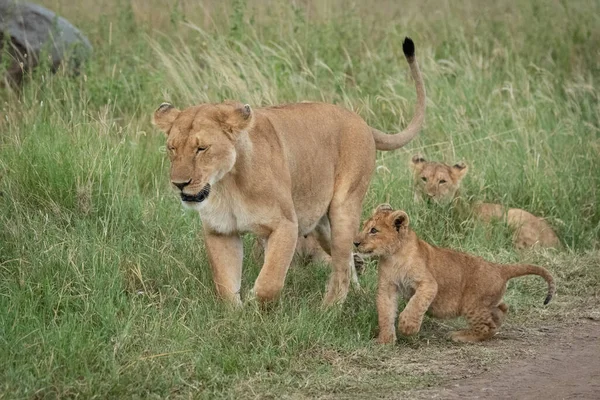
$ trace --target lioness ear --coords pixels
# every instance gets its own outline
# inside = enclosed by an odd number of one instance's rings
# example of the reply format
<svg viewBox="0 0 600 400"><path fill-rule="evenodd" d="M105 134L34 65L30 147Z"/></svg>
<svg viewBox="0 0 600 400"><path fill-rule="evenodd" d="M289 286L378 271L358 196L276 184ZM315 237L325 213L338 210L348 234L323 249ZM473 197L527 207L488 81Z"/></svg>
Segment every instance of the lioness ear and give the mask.
<svg viewBox="0 0 600 400"><path fill-rule="evenodd" d="M379 205L374 209L373 214L373 215L383 211L392 211L393 209L390 204L384 203Z"/></svg>
<svg viewBox="0 0 600 400"><path fill-rule="evenodd" d="M452 166L452 174L457 181L460 181L466 174L468 170L468 165L462 161Z"/></svg>
<svg viewBox="0 0 600 400"><path fill-rule="evenodd" d="M225 111L221 122L225 130L231 133L238 133L242 131L247 130L250 128L254 121L253 111L249 104L242 105L238 103L236 104L232 104L233 108Z"/></svg>
<svg viewBox="0 0 600 400"><path fill-rule="evenodd" d="M416 172L420 171L423 167L423 166L426 161L426 160L423 156L419 154L415 154L412 158L410 163L410 167Z"/></svg>
<svg viewBox="0 0 600 400"><path fill-rule="evenodd" d="M409 218L406 212L402 211L403 210L399 210L394 212L389 217L393 224L395 229L399 232L401 228L407 228L409 225Z"/></svg>
<svg viewBox="0 0 600 400"><path fill-rule="evenodd" d="M152 123L168 135L173 123L179 114L181 112L171 104L166 102L162 103L154 113L152 119Z"/></svg>

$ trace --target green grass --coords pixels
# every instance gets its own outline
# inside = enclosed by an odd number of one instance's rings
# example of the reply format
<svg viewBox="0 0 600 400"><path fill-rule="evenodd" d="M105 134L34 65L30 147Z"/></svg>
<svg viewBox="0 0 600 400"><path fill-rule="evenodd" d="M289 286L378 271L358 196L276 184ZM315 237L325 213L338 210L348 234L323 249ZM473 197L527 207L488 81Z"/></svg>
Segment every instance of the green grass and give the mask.
<svg viewBox="0 0 600 400"><path fill-rule="evenodd" d="M373 264L362 278L363 292L352 292L343 307L325 311L319 307L329 270L320 264L290 269L282 301L270 311L258 311L252 304L233 311L216 300L196 213L185 212L170 190L163 135L150 125L150 114L165 99L182 107L205 101L236 99L257 106L304 100L330 101L355 110L373 126L390 132L402 129L410 118L416 96L400 46L405 34L414 38L428 93L426 128L403 150L378 154L378 170L365 201L364 214L385 200L408 211L415 230L427 241L468 251L499 262L528 261L547 266L558 278L558 297L547 308L541 306L545 286L533 277L512 282L506 296L512 309L507 326L562 320L591 298L598 299L600 279L600 172L600 105L597 88L600 83L600 5L596 1L466 2L426 1L420 6L384 1L370 7L334 0L326 2L206 2L202 8L189 2L83 1L76 7L66 0L42 1L83 29L95 47L93 59L78 78L38 70L20 93L0 88L0 398L160 398L372 396L439 383L440 373L404 366L403 355L449 358L457 347L444 339L449 327L428 319L419 339L403 339L393 348L373 345L377 324L375 305L376 271ZM560 251L514 252L509 231L499 223L490 233L472 221L457 220L443 207L433 208L413 203L408 160L417 151L433 160L466 161L471 167L464 183L469 196L526 209L549 220L566 247ZM260 267L247 258L243 278L243 293L250 289Z"/></svg>

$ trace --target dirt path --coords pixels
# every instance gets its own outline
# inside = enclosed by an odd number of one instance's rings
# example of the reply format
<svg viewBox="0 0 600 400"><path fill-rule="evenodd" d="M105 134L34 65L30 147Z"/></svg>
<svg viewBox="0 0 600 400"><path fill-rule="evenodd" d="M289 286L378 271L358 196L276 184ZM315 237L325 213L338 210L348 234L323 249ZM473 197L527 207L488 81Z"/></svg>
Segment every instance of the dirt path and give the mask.
<svg viewBox="0 0 600 400"><path fill-rule="evenodd" d="M491 369L477 376L453 380L444 387L413 392L409 397L414 398L473 399L600 399L600 322L592 320L581 320L576 324L551 331L543 341L531 344L532 356L524 359L518 359Z"/></svg>

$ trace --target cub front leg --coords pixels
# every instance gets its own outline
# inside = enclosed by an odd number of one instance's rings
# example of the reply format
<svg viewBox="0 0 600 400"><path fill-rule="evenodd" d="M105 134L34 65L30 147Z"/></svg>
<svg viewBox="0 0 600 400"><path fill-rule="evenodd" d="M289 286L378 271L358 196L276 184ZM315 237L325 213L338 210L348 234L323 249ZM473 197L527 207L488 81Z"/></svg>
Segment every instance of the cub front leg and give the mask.
<svg viewBox="0 0 600 400"><path fill-rule="evenodd" d="M417 333L420 329L424 315L435 298L437 294L437 283L434 281L425 281L418 283L414 294L410 299L405 308L399 315L398 330L404 335L409 336Z"/></svg>
<svg viewBox="0 0 600 400"><path fill-rule="evenodd" d="M298 226L296 221L282 220L271 233L268 238L265 254L264 263L254 286L253 293L261 302L267 302L276 299L279 295L283 287L288 269L295 251L298 235Z"/></svg>
<svg viewBox="0 0 600 400"><path fill-rule="evenodd" d="M217 233L204 226L204 235L205 243L216 289L219 296L235 305L241 305L241 299L240 295L243 254L243 244L239 235L223 235Z"/></svg>
<svg viewBox="0 0 600 400"><path fill-rule="evenodd" d="M376 342L380 344L394 343L396 340L395 326L394 326L398 305L398 287L390 282L383 282L380 277L377 293L377 306L379 329L379 334Z"/></svg>

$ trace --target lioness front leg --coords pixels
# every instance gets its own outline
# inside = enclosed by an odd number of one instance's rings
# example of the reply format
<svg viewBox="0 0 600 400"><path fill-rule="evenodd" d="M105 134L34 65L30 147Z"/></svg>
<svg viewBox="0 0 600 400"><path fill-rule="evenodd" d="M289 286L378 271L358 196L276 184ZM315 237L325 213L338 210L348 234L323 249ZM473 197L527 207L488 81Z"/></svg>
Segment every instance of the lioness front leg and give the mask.
<svg viewBox="0 0 600 400"><path fill-rule="evenodd" d="M212 231L205 226L204 231L204 238L215 285L218 295L236 305L241 305L240 291L243 256L243 244L241 238L237 235L222 235Z"/></svg>
<svg viewBox="0 0 600 400"><path fill-rule="evenodd" d="M425 281L418 284L415 293L411 298L403 311L399 314L398 329L403 335L409 336L417 333L420 329L424 315L435 298L437 294L437 283L434 281Z"/></svg>
<svg viewBox="0 0 600 400"><path fill-rule="evenodd" d="M376 342L380 344L394 343L396 340L395 325L395 321L398 305L398 287L391 283L380 278L377 293L377 306L379 330L379 334Z"/></svg>
<svg viewBox="0 0 600 400"><path fill-rule="evenodd" d="M265 302L273 300L277 298L282 290L287 272L293 257L296 246L298 235L298 228L297 223L287 220L282 220L272 232L268 238L265 254L265 260L254 286L253 292L261 302Z"/></svg>

